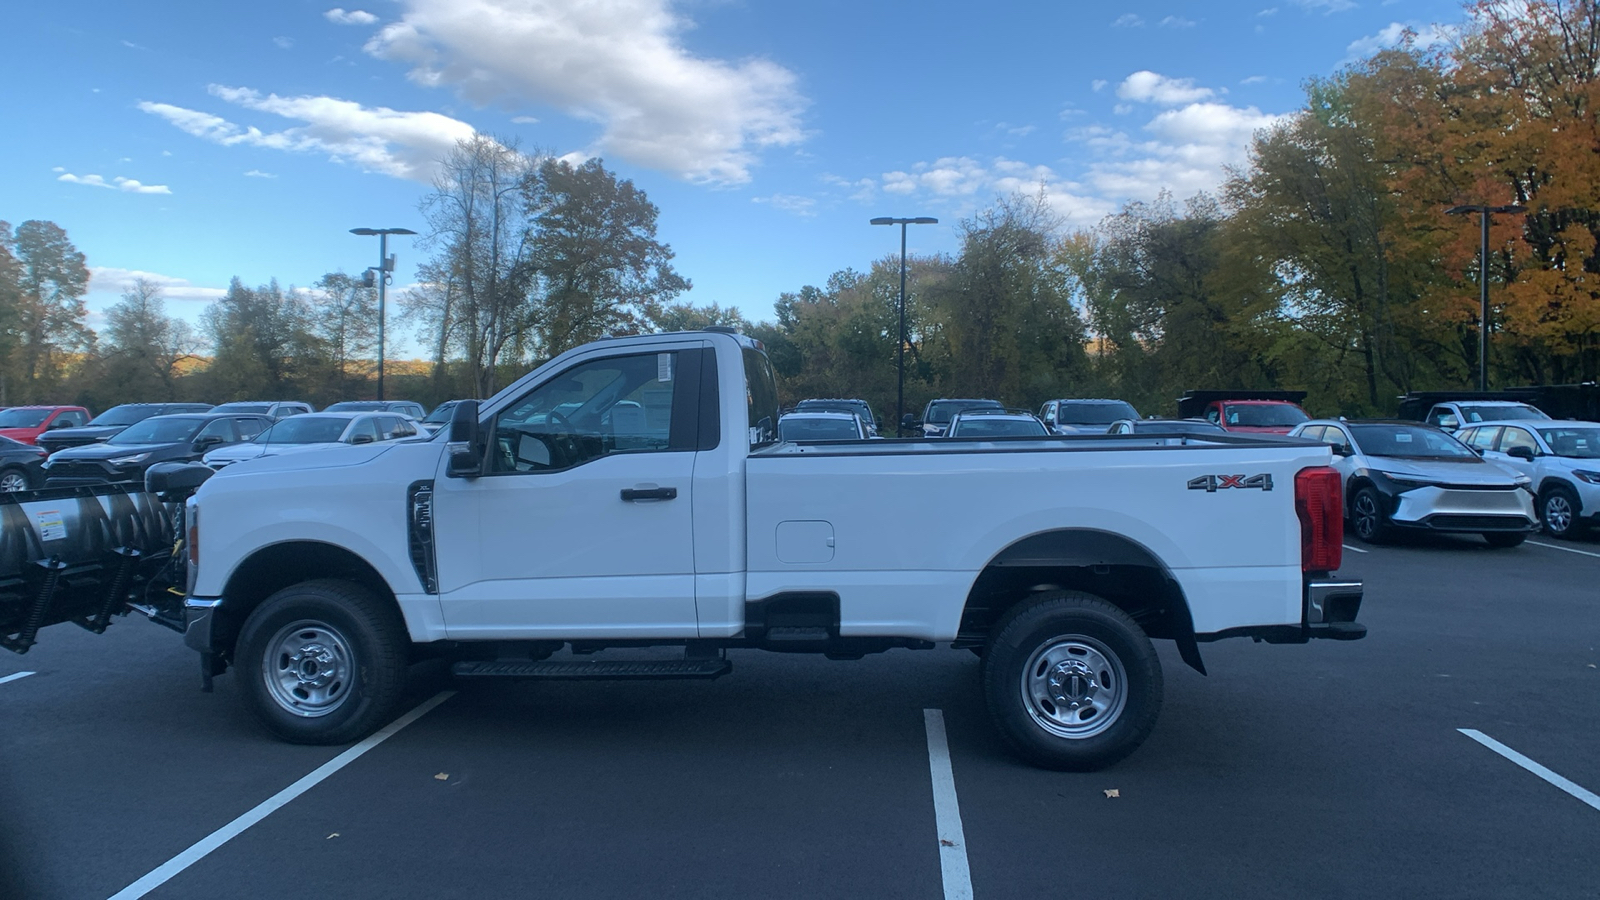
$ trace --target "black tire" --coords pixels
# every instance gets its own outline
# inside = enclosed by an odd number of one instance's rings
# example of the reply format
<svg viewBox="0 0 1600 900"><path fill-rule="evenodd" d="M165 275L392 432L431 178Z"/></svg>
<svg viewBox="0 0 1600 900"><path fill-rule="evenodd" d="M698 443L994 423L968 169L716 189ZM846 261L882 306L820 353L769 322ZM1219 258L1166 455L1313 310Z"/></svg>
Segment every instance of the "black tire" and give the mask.
<svg viewBox="0 0 1600 900"><path fill-rule="evenodd" d="M1525 533L1517 532L1513 533L1503 532L1489 532L1482 535L1491 548L1511 548L1521 545L1529 536Z"/></svg>
<svg viewBox="0 0 1600 900"><path fill-rule="evenodd" d="M1384 511L1385 504L1380 494L1370 486L1362 486L1355 494L1351 502L1351 530L1362 542L1370 544L1383 544L1389 539L1391 528L1387 521Z"/></svg>
<svg viewBox="0 0 1600 900"><path fill-rule="evenodd" d="M1552 537L1560 539L1570 539L1578 537L1583 530L1578 518L1581 511L1581 502L1576 494L1571 488L1557 484L1550 487L1543 492L1538 499L1539 507L1538 513L1544 532Z"/></svg>
<svg viewBox="0 0 1600 900"><path fill-rule="evenodd" d="M36 487L26 470L19 467L11 466L0 469L0 492L13 492L19 490L28 490ZM21 487L10 487L2 486L9 482L14 484L16 479L20 479Z"/></svg>
<svg viewBox="0 0 1600 900"><path fill-rule="evenodd" d="M1137 749L1152 731L1162 703L1163 678L1159 660L1148 637L1125 612L1095 595L1074 591L1054 591L1031 598L1009 612L995 626L982 661L983 687L990 715L1005 741L1020 757L1042 768L1073 771L1095 771L1112 765ZM1062 687L1063 695L1102 700L1116 693L1114 682L1120 674L1120 705L1108 710L1070 710L1033 696L1028 686L1049 684L1049 675L1077 662L1086 663L1085 680L1072 679L1077 688Z"/></svg>
<svg viewBox="0 0 1600 900"><path fill-rule="evenodd" d="M270 596L247 618L237 643L236 666L247 705L267 729L287 742L303 744L339 744L361 739L393 718L406 687L409 640L398 609L360 585L340 580L312 580L287 587ZM306 656L291 656L290 648Z"/></svg>

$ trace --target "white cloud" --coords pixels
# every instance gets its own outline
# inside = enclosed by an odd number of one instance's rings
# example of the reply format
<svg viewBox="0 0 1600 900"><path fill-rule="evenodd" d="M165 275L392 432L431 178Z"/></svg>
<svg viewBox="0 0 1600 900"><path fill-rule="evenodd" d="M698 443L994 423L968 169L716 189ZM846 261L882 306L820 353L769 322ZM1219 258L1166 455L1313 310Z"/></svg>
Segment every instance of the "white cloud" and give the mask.
<svg viewBox="0 0 1600 900"><path fill-rule="evenodd" d="M1167 16L1158 23L1159 27L1180 29L1193 28L1198 22L1178 16Z"/></svg>
<svg viewBox="0 0 1600 900"><path fill-rule="evenodd" d="M969 157L949 157L917 164L908 171L887 172L881 176L882 191L903 196L929 194L929 202L942 202L954 205L958 211L971 208L975 203L990 197L1020 193L1032 195L1043 190L1046 200L1057 213L1079 220L1097 220L1115 209L1113 202L1086 193L1082 185L1064 179L1048 166L1032 164L1000 157L986 163Z"/></svg>
<svg viewBox="0 0 1600 900"><path fill-rule="evenodd" d="M1117 96L1122 99L1139 102L1151 102L1163 105L1176 105L1211 98L1215 92L1208 88L1195 86L1192 78L1171 78L1146 70L1141 70L1128 76L1117 88Z"/></svg>
<svg viewBox="0 0 1600 900"><path fill-rule="evenodd" d="M1347 46L1347 55L1343 62L1351 62L1368 57L1382 50L1399 46L1409 37L1414 47L1424 50L1451 43L1457 37L1457 30L1451 26L1439 25L1422 25L1393 22L1375 34L1358 39Z"/></svg>
<svg viewBox="0 0 1600 900"><path fill-rule="evenodd" d="M1119 17L1111 23L1113 27L1127 28L1130 27L1143 27L1145 23L1141 16L1132 13L1128 13Z"/></svg>
<svg viewBox="0 0 1600 900"><path fill-rule="evenodd" d="M1158 113L1143 129L1152 139L1136 141L1125 133L1101 127L1076 133L1070 137L1088 147L1095 156L1084 179L1100 196L1125 200L1151 200L1166 188L1181 197L1216 188L1225 177L1225 166L1245 163L1254 132L1274 125L1281 117L1263 113L1255 107L1238 107L1216 102L1200 102Z"/></svg>
<svg viewBox="0 0 1600 900"><path fill-rule="evenodd" d="M267 179L273 179L279 177L275 174L266 172L259 170L253 169L242 173L247 177L251 177Z"/></svg>
<svg viewBox="0 0 1600 900"><path fill-rule="evenodd" d="M148 47L124 39L120 41L122 45L131 49L143 51L149 51ZM99 89L95 89L97 93Z"/></svg>
<svg viewBox="0 0 1600 900"><path fill-rule="evenodd" d="M1266 76L1254 75L1245 78L1241 80L1240 84L1245 85L1251 85L1263 83L1268 80Z"/></svg>
<svg viewBox="0 0 1600 900"><path fill-rule="evenodd" d="M336 24L366 26L374 24L378 21L378 17L372 13L361 10L355 10L347 11L341 8L333 8L325 11L324 16L327 20Z"/></svg>
<svg viewBox="0 0 1600 900"><path fill-rule="evenodd" d="M1357 8L1358 4L1350 0L1290 0L1296 5L1308 11L1321 11L1325 14L1330 14L1342 12Z"/></svg>
<svg viewBox="0 0 1600 900"><path fill-rule="evenodd" d="M816 203L815 199L803 196L780 194L775 194L768 197L752 197L752 202L769 205L776 209L791 213L803 217L812 217L816 215L815 208Z"/></svg>
<svg viewBox="0 0 1600 900"><path fill-rule="evenodd" d="M1263 9L1257 13L1257 17L1268 17L1276 15L1278 11L1278 7L1273 7L1269 8Z"/></svg>
<svg viewBox="0 0 1600 900"><path fill-rule="evenodd" d="M294 39L283 36L279 36L272 39L273 44L280 49L287 50L291 49L294 45Z"/></svg>
<svg viewBox="0 0 1600 900"><path fill-rule="evenodd" d="M578 4L546 0L402 0L407 10L401 21L386 26L365 47L371 55L411 65L410 78L420 85L452 88L469 101L480 104L546 103L601 126L594 150L701 183L732 184L747 182L761 149L799 144L804 138L799 115L804 103L791 70L756 57L734 62L692 55L679 38L693 24L672 11L667 0L623 0Z"/></svg>
<svg viewBox="0 0 1600 900"><path fill-rule="evenodd" d="M165 185L146 185L137 180L119 176L108 181L98 174L89 174L81 176L70 173L63 173L58 176L58 181L88 186L100 187L124 192L144 194L172 194L170 188ZM51 171L60 171L59 166Z"/></svg>
<svg viewBox="0 0 1600 900"><path fill-rule="evenodd" d="M225 295L227 290L220 288L208 288L195 286L185 279L145 271L111 267L90 267L90 283L88 288L90 292L119 294L130 289L136 280L142 279L157 285L167 299L205 301L217 299Z"/></svg>
<svg viewBox="0 0 1600 900"><path fill-rule="evenodd" d="M524 125L538 124L540 120L536 117L521 115L523 116L516 116L511 119L511 122L515 124L526 124Z"/></svg>
<svg viewBox="0 0 1600 900"><path fill-rule="evenodd" d="M875 199L878 195L878 180L871 178L864 178L853 180L846 179L833 174L824 174L820 179L825 183L850 190L849 199L861 202L867 202Z"/></svg>
<svg viewBox="0 0 1600 900"><path fill-rule="evenodd" d="M297 152L324 153L337 162L348 162L363 170L424 182L431 178L437 163L459 140L468 138L475 132L470 124L437 113L398 111L384 107L366 107L352 101L323 96L282 97L245 88L210 85L210 94L237 106L305 123L274 132L239 125L216 115L163 103L141 102L137 108L165 119L188 134L226 146L243 145Z"/></svg>
<svg viewBox="0 0 1600 900"><path fill-rule="evenodd" d="M1109 82L1104 79L1096 79L1091 82L1091 87L1094 92L1099 92L1107 86Z"/></svg>

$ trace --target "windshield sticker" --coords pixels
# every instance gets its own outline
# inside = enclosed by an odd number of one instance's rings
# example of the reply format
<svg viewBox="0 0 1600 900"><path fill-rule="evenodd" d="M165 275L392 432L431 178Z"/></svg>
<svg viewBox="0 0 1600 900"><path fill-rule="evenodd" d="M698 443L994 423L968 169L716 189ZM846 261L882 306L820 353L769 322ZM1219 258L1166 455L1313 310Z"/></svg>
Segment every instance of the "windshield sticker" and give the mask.
<svg viewBox="0 0 1600 900"><path fill-rule="evenodd" d="M37 511L36 517L42 541L60 540L67 538L67 530L62 516L59 510Z"/></svg>
<svg viewBox="0 0 1600 900"><path fill-rule="evenodd" d="M1394 435L1396 442L1401 443L1407 443L1412 442L1413 438L1411 434L1403 432L1399 432Z"/></svg>
<svg viewBox="0 0 1600 900"><path fill-rule="evenodd" d="M664 383L672 381L673 377L672 370L672 353L657 353L657 378L658 382Z"/></svg>

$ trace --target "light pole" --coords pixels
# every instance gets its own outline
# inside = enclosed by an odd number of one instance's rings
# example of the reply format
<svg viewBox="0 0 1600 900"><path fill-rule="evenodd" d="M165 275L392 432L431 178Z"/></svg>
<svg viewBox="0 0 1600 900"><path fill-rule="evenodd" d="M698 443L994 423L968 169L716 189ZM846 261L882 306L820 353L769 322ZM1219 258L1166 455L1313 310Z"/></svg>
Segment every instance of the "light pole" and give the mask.
<svg viewBox="0 0 1600 900"><path fill-rule="evenodd" d="M897 373L897 397L895 419L897 433L902 436L904 369L904 350L906 339L905 312L906 292L906 276L907 226L911 224L938 224L938 219L930 217L896 218L889 217L877 217L870 220L870 225L900 225L902 231L899 299L898 308Z"/></svg>
<svg viewBox="0 0 1600 900"><path fill-rule="evenodd" d="M378 376L377 397L379 401L384 401L385 315L385 286L391 276L395 265L394 259L387 254L387 236L392 235L416 235L414 231L403 228L374 229L370 228L353 228L350 233L362 236L376 235L380 237L380 264L376 271L377 275L379 326Z"/></svg>
<svg viewBox="0 0 1600 900"><path fill-rule="evenodd" d="M1487 367L1489 332L1488 277L1489 231L1492 213L1520 214L1527 211L1526 207L1519 205L1488 206L1488 205L1456 205L1446 210L1449 215L1481 214L1480 289L1479 391L1488 392Z"/></svg>

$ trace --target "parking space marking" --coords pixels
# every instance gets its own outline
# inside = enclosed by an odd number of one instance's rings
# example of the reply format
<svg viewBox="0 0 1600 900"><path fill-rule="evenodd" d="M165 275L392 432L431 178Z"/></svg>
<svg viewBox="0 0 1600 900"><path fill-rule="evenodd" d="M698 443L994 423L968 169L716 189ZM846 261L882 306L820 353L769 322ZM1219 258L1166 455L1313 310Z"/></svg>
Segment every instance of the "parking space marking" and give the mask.
<svg viewBox="0 0 1600 900"><path fill-rule="evenodd" d="M1456 730L1509 760L1596 810L1600 812L1600 797L1566 778L1477 730L1461 728Z"/></svg>
<svg viewBox="0 0 1600 900"><path fill-rule="evenodd" d="M1344 549L1359 553L1366 553L1370 552L1369 550L1352 546L1347 544L1342 544Z"/></svg>
<svg viewBox="0 0 1600 900"><path fill-rule="evenodd" d="M1549 548L1592 557L1600 558L1600 553L1598 553L1552 544L1529 540L1525 543L1536 546Z"/></svg>
<svg viewBox="0 0 1600 900"><path fill-rule="evenodd" d="M5 676L0 678L0 684L3 684L21 679L36 674L30 671L24 671Z"/></svg>
<svg viewBox="0 0 1600 900"><path fill-rule="evenodd" d="M454 695L455 691L442 691L377 732L341 753L315 770L193 845L113 896L109 900L137 900L163 884L230 840L290 802L415 721Z"/></svg>
<svg viewBox="0 0 1600 900"><path fill-rule="evenodd" d="M944 895L947 900L969 900L973 896L967 854L942 711L938 709L924 710Z"/></svg>

